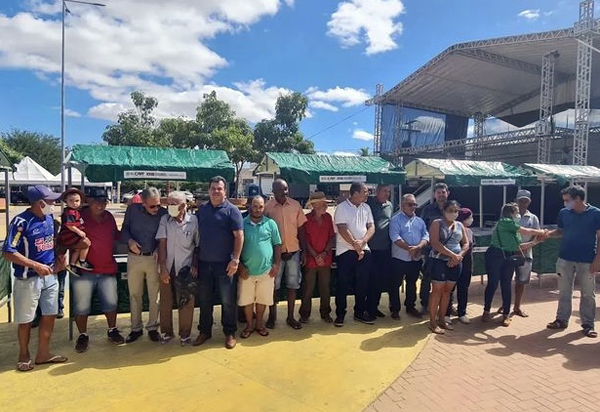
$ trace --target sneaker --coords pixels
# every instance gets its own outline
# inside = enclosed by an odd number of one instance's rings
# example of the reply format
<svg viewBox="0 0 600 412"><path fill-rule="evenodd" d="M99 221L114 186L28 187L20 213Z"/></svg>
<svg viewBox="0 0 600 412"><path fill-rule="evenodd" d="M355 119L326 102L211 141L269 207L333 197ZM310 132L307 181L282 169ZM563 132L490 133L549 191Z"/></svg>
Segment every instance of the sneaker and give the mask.
<svg viewBox="0 0 600 412"><path fill-rule="evenodd" d="M134 342L142 336L143 336L143 331L131 331L129 335L128 335L126 339L126 343L132 343Z"/></svg>
<svg viewBox="0 0 600 412"><path fill-rule="evenodd" d="M74 266L80 269L82 269L88 271L93 271L94 268L89 262L85 261L77 261Z"/></svg>
<svg viewBox="0 0 600 412"><path fill-rule="evenodd" d="M115 345L120 345L125 343L125 340L117 328L113 328L113 329L108 331L107 334L108 340L112 343L117 344Z"/></svg>
<svg viewBox="0 0 600 412"><path fill-rule="evenodd" d="M464 324L470 324L471 322L470 318L468 316L464 315L459 317L459 321Z"/></svg>
<svg viewBox="0 0 600 412"><path fill-rule="evenodd" d="M391 313L391 318L395 320L401 320L401 318L399 312L395 311Z"/></svg>
<svg viewBox="0 0 600 412"><path fill-rule="evenodd" d="M374 324L375 322L376 317L367 313L367 312L362 313L364 314L358 314L354 316L354 320L361 322L365 324Z"/></svg>
<svg viewBox="0 0 600 412"><path fill-rule="evenodd" d="M381 312L381 311L377 309L374 314L377 317L381 318L385 318L385 314Z"/></svg>
<svg viewBox="0 0 600 412"><path fill-rule="evenodd" d="M333 323L335 327L342 327L344 324L344 318L340 317L336 317L336 318Z"/></svg>
<svg viewBox="0 0 600 412"><path fill-rule="evenodd" d="M160 342L161 338L160 333L156 330L152 330L148 332L148 336L151 341L154 342Z"/></svg>
<svg viewBox="0 0 600 412"><path fill-rule="evenodd" d="M56 318L59 319L65 318L64 317L64 311L63 309L59 309L58 313Z"/></svg>
<svg viewBox="0 0 600 412"><path fill-rule="evenodd" d="M79 353L83 353L87 351L88 349L89 340L89 336L88 336L84 334L80 334L76 342L75 349L75 351Z"/></svg>
<svg viewBox="0 0 600 412"><path fill-rule="evenodd" d="M169 342L170 340L174 338L174 336L173 334L161 333L160 336L160 342L161 344L165 344Z"/></svg>
<svg viewBox="0 0 600 412"><path fill-rule="evenodd" d="M561 321L557 319L556 320L552 322L547 324L547 328L550 329L556 330L561 329L565 329L568 327L568 323L566 322Z"/></svg>
<svg viewBox="0 0 600 412"><path fill-rule="evenodd" d="M192 344L192 340L191 337L186 337L188 338L180 338L180 344L182 347L191 345Z"/></svg>

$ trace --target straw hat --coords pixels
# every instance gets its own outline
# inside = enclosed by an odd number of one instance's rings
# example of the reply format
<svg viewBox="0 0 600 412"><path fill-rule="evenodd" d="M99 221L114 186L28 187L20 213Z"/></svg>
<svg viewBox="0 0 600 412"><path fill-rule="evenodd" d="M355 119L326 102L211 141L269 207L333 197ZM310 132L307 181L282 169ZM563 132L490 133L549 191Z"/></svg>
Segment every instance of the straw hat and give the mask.
<svg viewBox="0 0 600 412"><path fill-rule="evenodd" d="M311 192L309 199L306 204L306 208L308 208L312 207L313 203L318 202L323 202L327 203L328 201L325 194L321 191L316 191L312 193Z"/></svg>

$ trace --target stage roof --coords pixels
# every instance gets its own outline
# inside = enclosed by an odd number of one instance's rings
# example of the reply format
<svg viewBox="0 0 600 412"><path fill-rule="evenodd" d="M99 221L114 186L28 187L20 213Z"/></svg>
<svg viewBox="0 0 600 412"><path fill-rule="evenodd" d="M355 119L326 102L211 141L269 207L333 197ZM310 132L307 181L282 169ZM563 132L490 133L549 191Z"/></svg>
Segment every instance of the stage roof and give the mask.
<svg viewBox="0 0 600 412"><path fill-rule="evenodd" d="M386 93L366 103L395 104L449 114L471 117L478 112L497 117L519 127L534 123L539 117L542 57L548 53L558 51L555 69L555 113L574 107L578 41L574 38L574 28L553 31L462 43L451 46ZM600 108L600 54L593 51L592 92L592 108ZM596 39L593 47L600 48L600 40Z"/></svg>

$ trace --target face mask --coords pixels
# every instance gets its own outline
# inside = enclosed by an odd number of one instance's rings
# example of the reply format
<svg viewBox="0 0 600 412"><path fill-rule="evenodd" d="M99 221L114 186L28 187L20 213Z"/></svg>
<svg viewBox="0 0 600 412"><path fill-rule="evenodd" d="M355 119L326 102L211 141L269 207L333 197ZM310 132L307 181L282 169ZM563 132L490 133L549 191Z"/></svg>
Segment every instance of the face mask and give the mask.
<svg viewBox="0 0 600 412"><path fill-rule="evenodd" d="M521 219L521 215L520 214L516 214L515 216L515 220L520 220Z"/></svg>
<svg viewBox="0 0 600 412"><path fill-rule="evenodd" d="M465 226L470 227L473 223L473 217L470 217L466 219L465 220L464 222Z"/></svg>
<svg viewBox="0 0 600 412"><path fill-rule="evenodd" d="M180 213L179 205L168 205L168 212L171 217L178 217Z"/></svg>
<svg viewBox="0 0 600 412"><path fill-rule="evenodd" d="M55 211L54 207L53 205L49 205L47 204L42 210L43 214L47 216L50 215L52 215Z"/></svg>
<svg viewBox="0 0 600 412"><path fill-rule="evenodd" d="M447 220L452 221L456 221L458 217L458 212L453 212L455 213L445 213L445 216Z"/></svg>
<svg viewBox="0 0 600 412"><path fill-rule="evenodd" d="M574 201L570 200L571 201L566 201L564 202L564 206L566 209L571 210L574 208Z"/></svg>

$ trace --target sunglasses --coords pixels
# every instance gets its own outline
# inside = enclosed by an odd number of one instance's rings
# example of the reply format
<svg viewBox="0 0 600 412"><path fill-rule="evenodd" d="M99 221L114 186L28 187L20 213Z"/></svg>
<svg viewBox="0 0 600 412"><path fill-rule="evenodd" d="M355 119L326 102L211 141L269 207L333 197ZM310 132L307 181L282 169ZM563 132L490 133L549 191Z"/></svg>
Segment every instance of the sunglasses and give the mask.
<svg viewBox="0 0 600 412"><path fill-rule="evenodd" d="M406 203L406 205L410 207L415 207L419 205L416 203Z"/></svg>
<svg viewBox="0 0 600 412"><path fill-rule="evenodd" d="M158 205L151 205L147 207L150 209L158 209L160 206L160 204L156 204Z"/></svg>

